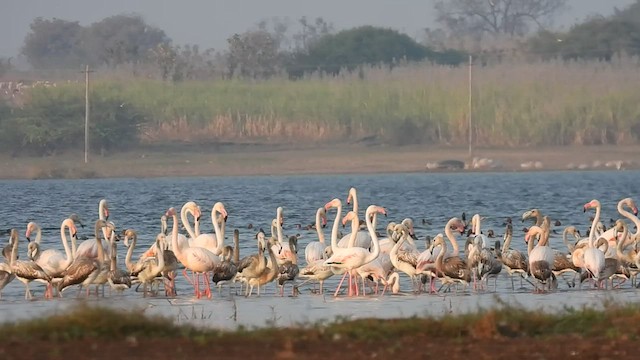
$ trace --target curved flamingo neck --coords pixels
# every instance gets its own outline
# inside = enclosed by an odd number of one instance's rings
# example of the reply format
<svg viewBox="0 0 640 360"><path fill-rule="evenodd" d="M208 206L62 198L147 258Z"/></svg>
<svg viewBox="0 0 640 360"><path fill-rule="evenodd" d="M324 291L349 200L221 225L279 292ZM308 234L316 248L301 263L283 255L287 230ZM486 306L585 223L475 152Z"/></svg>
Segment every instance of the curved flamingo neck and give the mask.
<svg viewBox="0 0 640 360"><path fill-rule="evenodd" d="M481 235L481 218L479 215L475 215L474 218L474 235Z"/></svg>
<svg viewBox="0 0 640 360"><path fill-rule="evenodd" d="M351 221L351 231L347 247L350 248L355 246L358 230L359 232L359 225L360 223L356 212L355 215ZM374 230L375 232L375 227Z"/></svg>
<svg viewBox="0 0 640 360"><path fill-rule="evenodd" d="M95 229L95 233L97 248L97 256L98 256L97 260L100 265L101 268L104 262L104 250L102 244L102 237L100 237L99 230L98 228ZM103 233L105 231L104 226L102 229Z"/></svg>
<svg viewBox="0 0 640 360"><path fill-rule="evenodd" d="M69 265L73 260L73 256L69 247L68 240L66 236L66 229L69 228L69 232L73 238L73 234L71 234L71 228L67 225L65 221L63 221L60 229L61 241L65 252L66 258L64 263L65 267Z"/></svg>
<svg viewBox="0 0 640 360"><path fill-rule="evenodd" d="M338 248L338 242L337 240L341 215L342 209L342 204L343 203L339 202L337 208L336 214L332 228L331 239L331 248L334 253L335 253Z"/></svg>
<svg viewBox="0 0 640 360"><path fill-rule="evenodd" d="M156 253L157 262L154 271L158 273L162 271L164 267L165 264L164 259L164 251L163 246L161 243L162 236L156 239L156 245L157 255Z"/></svg>
<svg viewBox="0 0 640 360"><path fill-rule="evenodd" d="M187 216L187 212L192 213L190 214L194 215L192 211L187 206L183 206L181 210L181 220L187 232L192 239L198 238L194 232L193 228L192 228ZM177 233L177 228L175 225L175 221L174 223L174 229ZM175 219L174 217L174 221L177 220L177 214ZM177 234L176 236L176 241L177 239Z"/></svg>
<svg viewBox="0 0 640 360"><path fill-rule="evenodd" d="M509 251L509 247L511 243L512 239L512 233L508 231L505 234L504 244L503 245L501 253L504 254Z"/></svg>
<svg viewBox="0 0 640 360"><path fill-rule="evenodd" d="M622 240L618 241L617 244L616 248L617 256L622 259L624 257L624 253L625 243L624 239L626 239L628 235L628 227L623 223L621 224L622 230L621 228L622 237L621 235ZM615 231L618 232L618 229ZM616 232L616 237L617 237L617 233Z"/></svg>
<svg viewBox="0 0 640 360"><path fill-rule="evenodd" d="M319 242L324 245L325 243L325 239L324 232L322 228L322 218L321 220L323 208L319 208L317 211L316 216L316 230Z"/></svg>
<svg viewBox="0 0 640 360"><path fill-rule="evenodd" d="M224 246L224 233L219 226L217 214L218 212L214 205L214 207L211 213L214 230L215 234L216 242L216 250L218 254L221 254L223 250Z"/></svg>
<svg viewBox="0 0 640 360"><path fill-rule="evenodd" d="M12 242L12 249L10 261L10 266L13 266L17 260L18 256L18 246L19 238L18 234L16 230L12 230L11 232L11 236L10 238Z"/></svg>
<svg viewBox="0 0 640 360"><path fill-rule="evenodd" d="M408 233L403 229L402 228L400 238L394 245L389 253L391 258L397 257L397 254L400 248L404 243L408 236Z"/></svg>
<svg viewBox="0 0 640 360"><path fill-rule="evenodd" d="M593 248L594 246L595 248L595 242L596 238L595 233L596 226L600 219L601 207L600 203L597 203L596 208L596 212L592 222L589 235L589 246Z"/></svg>
<svg viewBox="0 0 640 360"><path fill-rule="evenodd" d="M172 237L171 239L172 249L177 259L182 263L184 259L184 255L183 250L178 244L178 229L177 225L178 221L177 214L176 215L175 212L172 215L173 220L172 229ZM186 213L184 216L186 221ZM181 210L181 214L184 210L184 207L182 212ZM183 222L184 224L184 219Z"/></svg>
<svg viewBox="0 0 640 360"><path fill-rule="evenodd" d="M131 242L129 245L125 259L125 265L129 270L133 270L133 265L131 261L132 256L135 246L136 246L137 238L136 234L134 233L131 237Z"/></svg>
<svg viewBox="0 0 640 360"><path fill-rule="evenodd" d="M447 238L450 242L452 246L453 249L452 256L458 256L459 254L459 249L457 241L451 229L451 225L452 225L454 221L453 220L449 220L445 228L445 233Z"/></svg>
<svg viewBox="0 0 640 360"><path fill-rule="evenodd" d="M377 209L374 210L376 211L371 214L368 210L365 214L365 222L370 234L373 248L373 250L365 259L365 264L375 260L379 256L380 250L378 238L374 227L372 221L376 221L375 220L378 214ZM373 219L370 219L372 215Z"/></svg>
<svg viewBox="0 0 640 360"><path fill-rule="evenodd" d="M640 220L637 216L630 212L625 209L624 209L623 205L627 205L632 206L625 202L631 199L622 199L618 204L617 209L619 213L633 222L636 227L636 231L631 235L635 239L640 233ZM628 239L626 235L623 239L624 240ZM627 236L629 234L628 230L627 232ZM628 243L624 245L628 245Z"/></svg>
<svg viewBox="0 0 640 360"><path fill-rule="evenodd" d="M36 229L36 234L35 243L39 245L40 245L41 241L42 233L41 227L36 223L33 223Z"/></svg>
<svg viewBox="0 0 640 360"><path fill-rule="evenodd" d="M351 197L353 204L353 209L352 209L357 215L359 209L358 204L357 191L355 188L351 188L349 194Z"/></svg>

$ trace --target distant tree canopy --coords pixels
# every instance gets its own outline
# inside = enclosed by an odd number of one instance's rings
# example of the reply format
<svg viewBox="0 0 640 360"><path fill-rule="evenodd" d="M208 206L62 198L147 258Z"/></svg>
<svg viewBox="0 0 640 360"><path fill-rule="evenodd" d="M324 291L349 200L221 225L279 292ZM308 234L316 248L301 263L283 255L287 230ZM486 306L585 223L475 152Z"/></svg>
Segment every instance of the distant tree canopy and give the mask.
<svg viewBox="0 0 640 360"><path fill-rule="evenodd" d="M294 59L289 68L290 75L299 75L305 72L320 71L334 74L343 69L352 70L363 64L375 65L380 64L394 65L404 61L419 61L428 58L438 62L444 61L459 64L461 55L454 52L446 54L434 52L418 43L407 35L394 30L369 26L364 26L340 32L336 34L324 36L310 46L307 52L299 52L294 55Z"/></svg>
<svg viewBox="0 0 640 360"><path fill-rule="evenodd" d="M466 35L481 36L485 34L496 35L502 34L512 36L522 36L528 33L532 27L541 28L546 24L550 23L553 19L566 5L567 0L439 0L434 4L437 15L437 21L449 31L457 35Z"/></svg>
<svg viewBox="0 0 640 360"><path fill-rule="evenodd" d="M146 57L149 49L153 48L159 44L170 40L162 30L147 25L141 17L136 15L117 15L106 18L87 27L82 27L79 23L58 19L50 19L36 18L30 26L31 30L26 37L21 51L31 65L35 68L76 68L84 64L96 66L101 65L114 66L120 64L139 61Z"/></svg>
<svg viewBox="0 0 640 360"><path fill-rule="evenodd" d="M544 31L529 39L526 44L528 52L543 58L553 58L560 57L566 59L594 59L610 61L614 56L629 55L640 55L640 0L625 9L616 11L614 15L607 17L594 17L574 26L567 33Z"/></svg>

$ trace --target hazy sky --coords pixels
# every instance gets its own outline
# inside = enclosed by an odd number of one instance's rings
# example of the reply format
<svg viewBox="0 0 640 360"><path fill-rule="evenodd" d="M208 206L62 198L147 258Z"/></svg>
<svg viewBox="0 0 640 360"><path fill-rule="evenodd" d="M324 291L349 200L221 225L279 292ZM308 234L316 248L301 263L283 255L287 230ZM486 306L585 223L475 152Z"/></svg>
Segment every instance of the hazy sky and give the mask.
<svg viewBox="0 0 640 360"><path fill-rule="evenodd" d="M136 13L142 15L146 22L162 29L178 44L197 44L204 48L226 49L226 39L235 33L244 32L263 19L275 17L288 18L294 21L305 15L310 19L321 17L333 24L336 30L362 25L372 25L390 27L416 37L424 27L434 27L433 1L427 0L260 0L186 0L180 1L155 0L0 0L0 56L14 56L18 54L25 36L29 31L29 25L35 17L56 18L80 22L84 26L112 15L127 13ZM622 8L634 0L569 0L571 9L559 18L558 25L566 27L590 14L610 14L615 7Z"/></svg>

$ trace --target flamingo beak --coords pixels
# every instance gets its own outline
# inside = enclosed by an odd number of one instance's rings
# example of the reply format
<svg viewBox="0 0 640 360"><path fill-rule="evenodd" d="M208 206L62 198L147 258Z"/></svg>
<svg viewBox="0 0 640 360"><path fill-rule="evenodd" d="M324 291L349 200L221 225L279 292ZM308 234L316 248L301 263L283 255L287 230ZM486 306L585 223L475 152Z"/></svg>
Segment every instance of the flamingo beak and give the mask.
<svg viewBox="0 0 640 360"><path fill-rule="evenodd" d="M637 216L638 215L638 211L637 207L634 207L633 210L633 214Z"/></svg>

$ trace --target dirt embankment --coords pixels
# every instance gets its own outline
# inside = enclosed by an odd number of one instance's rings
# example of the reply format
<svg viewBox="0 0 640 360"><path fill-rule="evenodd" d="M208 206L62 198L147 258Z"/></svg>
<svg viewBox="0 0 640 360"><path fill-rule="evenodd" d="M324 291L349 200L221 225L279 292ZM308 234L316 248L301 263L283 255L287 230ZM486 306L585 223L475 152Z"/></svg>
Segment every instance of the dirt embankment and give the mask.
<svg viewBox="0 0 640 360"><path fill-rule="evenodd" d="M0 156L0 179L66 178L128 177L263 175L414 172L439 171L432 169L439 162L446 160L457 160L472 166L467 171L521 171L578 169L585 170L623 170L640 168L640 161L636 160L640 146L557 147L505 149L475 149L470 157L467 148L435 146L404 146L400 147L359 144L311 147L234 145L184 150L143 149L105 156L90 155L88 163L84 164L84 157L81 152L47 157L18 157Z"/></svg>

